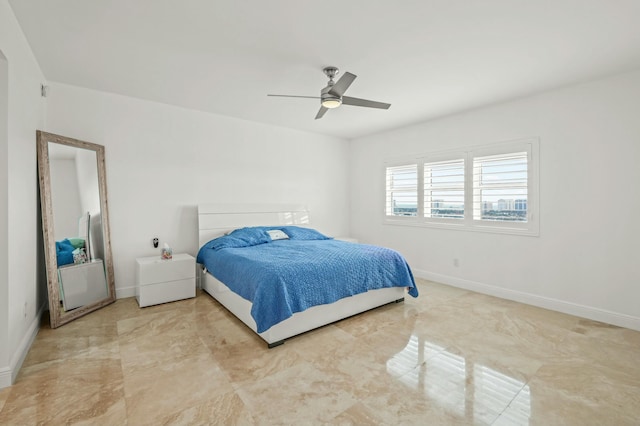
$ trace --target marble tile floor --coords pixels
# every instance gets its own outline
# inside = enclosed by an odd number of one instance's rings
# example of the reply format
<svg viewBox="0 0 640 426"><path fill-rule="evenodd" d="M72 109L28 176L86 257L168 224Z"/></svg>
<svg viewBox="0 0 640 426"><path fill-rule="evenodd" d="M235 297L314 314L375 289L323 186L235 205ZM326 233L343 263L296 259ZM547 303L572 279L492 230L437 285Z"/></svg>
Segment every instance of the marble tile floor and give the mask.
<svg viewBox="0 0 640 426"><path fill-rule="evenodd" d="M640 425L640 332L633 331L430 282L419 279L420 298L407 297L403 304L391 304L292 339L270 351L264 342L206 294L201 292L193 299L140 309L134 299L125 299L53 331L43 325L13 386L0 391L0 425L161 425L235 424L240 425L468 425Z"/></svg>

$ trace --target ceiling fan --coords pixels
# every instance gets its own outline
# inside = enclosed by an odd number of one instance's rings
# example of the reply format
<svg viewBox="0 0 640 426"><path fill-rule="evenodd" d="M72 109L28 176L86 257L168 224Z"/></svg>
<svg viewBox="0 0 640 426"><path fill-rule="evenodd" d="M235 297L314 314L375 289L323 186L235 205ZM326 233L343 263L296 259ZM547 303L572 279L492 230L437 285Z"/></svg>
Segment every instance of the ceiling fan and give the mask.
<svg viewBox="0 0 640 426"><path fill-rule="evenodd" d="M316 119L322 118L328 109L338 108L341 105L349 105L372 108L387 109L392 105L390 104L352 97L344 96L345 91L349 88L357 76L351 73L347 72L335 83L334 78L338 73L340 69L330 66L322 70L329 79L327 86L321 90L321 96L315 96L280 95L270 94L266 96L305 98L321 99L321 106L315 118Z"/></svg>

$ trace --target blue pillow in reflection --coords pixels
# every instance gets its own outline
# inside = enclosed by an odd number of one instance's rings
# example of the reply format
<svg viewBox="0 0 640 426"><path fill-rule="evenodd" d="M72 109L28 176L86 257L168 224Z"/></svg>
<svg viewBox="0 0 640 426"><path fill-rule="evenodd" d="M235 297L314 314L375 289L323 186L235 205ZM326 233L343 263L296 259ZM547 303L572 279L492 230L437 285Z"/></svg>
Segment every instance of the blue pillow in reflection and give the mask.
<svg viewBox="0 0 640 426"><path fill-rule="evenodd" d="M74 263L73 252L75 248L68 239L64 239L64 240L56 242L56 251L57 263L58 267L65 265Z"/></svg>

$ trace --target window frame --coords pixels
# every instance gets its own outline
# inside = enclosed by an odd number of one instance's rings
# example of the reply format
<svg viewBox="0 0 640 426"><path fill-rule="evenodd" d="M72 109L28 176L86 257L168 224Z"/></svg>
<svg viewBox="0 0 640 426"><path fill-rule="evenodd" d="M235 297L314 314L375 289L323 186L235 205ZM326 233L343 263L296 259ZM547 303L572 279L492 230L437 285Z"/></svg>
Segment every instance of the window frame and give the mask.
<svg viewBox="0 0 640 426"><path fill-rule="evenodd" d="M384 199L383 224L426 227L533 236L539 236L539 138L534 138L523 139L451 150L436 151L385 162L383 166L385 183L384 188ZM527 152L527 222L474 219L474 159L481 157L497 155L506 155L520 152ZM464 215L463 219L455 218L425 217L425 195L424 168L426 163L464 159ZM417 216L387 216L387 202L388 196L386 180L387 167L416 165L418 173L418 211Z"/></svg>

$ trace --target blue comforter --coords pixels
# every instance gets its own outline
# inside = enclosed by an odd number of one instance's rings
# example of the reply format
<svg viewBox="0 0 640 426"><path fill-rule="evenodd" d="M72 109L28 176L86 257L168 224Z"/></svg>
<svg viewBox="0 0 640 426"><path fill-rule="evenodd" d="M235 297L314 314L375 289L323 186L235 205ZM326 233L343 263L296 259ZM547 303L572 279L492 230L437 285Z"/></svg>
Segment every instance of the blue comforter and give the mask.
<svg viewBox="0 0 640 426"><path fill-rule="evenodd" d="M285 239L281 240L260 242L242 247L226 244L221 248L211 248L212 244L204 245L198 255L198 262L204 264L210 273L243 298L252 302L251 314L256 322L258 333L264 332L274 325L312 306L332 303L340 299L375 289L390 287L408 287L410 296L417 297L418 293L411 270L405 260L398 252L385 248L328 239L316 240Z"/></svg>

